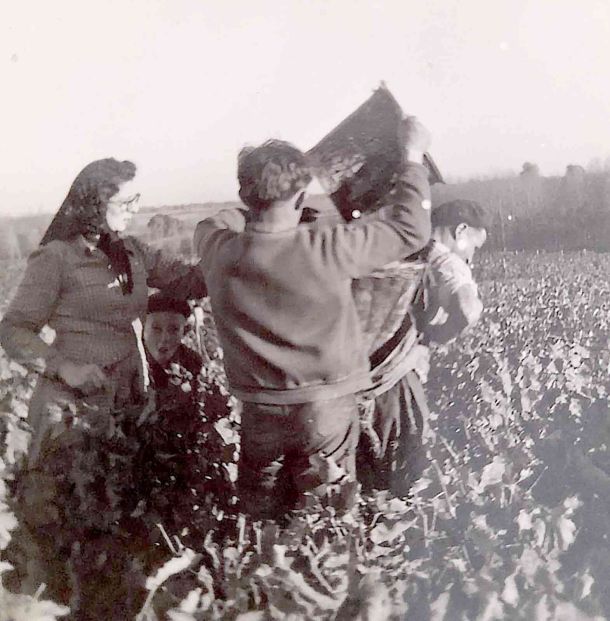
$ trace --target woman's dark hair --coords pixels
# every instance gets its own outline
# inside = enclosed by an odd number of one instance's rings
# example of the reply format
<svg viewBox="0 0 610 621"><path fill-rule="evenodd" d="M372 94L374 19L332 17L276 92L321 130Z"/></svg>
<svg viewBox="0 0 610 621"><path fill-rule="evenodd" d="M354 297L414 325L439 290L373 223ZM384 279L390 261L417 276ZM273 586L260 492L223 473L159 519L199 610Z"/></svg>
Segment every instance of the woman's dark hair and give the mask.
<svg viewBox="0 0 610 621"><path fill-rule="evenodd" d="M66 197L47 230L41 241L42 246L53 240L69 240L80 233L89 239L107 230L105 219L108 200L118 192L120 184L129 181L135 177L136 167L131 161L119 161L113 158L107 158L92 162L82 169L74 181Z"/></svg>
<svg viewBox="0 0 610 621"><path fill-rule="evenodd" d="M431 213L431 222L433 228L440 227L449 227L454 236L455 230L459 224L464 223L473 228L480 229L487 229L489 226L489 213L477 202L468 200L459 199L446 202L433 209Z"/></svg>
<svg viewBox="0 0 610 621"><path fill-rule="evenodd" d="M244 204L256 211L261 211L267 208L274 202L288 199L308 185L312 178L311 173L304 154L290 143L278 140L269 140L259 147L242 149L238 157L238 167L239 195Z"/></svg>

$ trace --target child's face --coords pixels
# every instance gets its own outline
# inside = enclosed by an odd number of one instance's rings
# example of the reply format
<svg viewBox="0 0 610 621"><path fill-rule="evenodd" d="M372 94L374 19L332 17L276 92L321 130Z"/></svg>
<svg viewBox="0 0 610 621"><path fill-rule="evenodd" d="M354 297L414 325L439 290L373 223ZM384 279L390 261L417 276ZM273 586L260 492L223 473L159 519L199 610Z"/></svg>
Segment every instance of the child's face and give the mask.
<svg viewBox="0 0 610 621"><path fill-rule="evenodd" d="M168 363L172 358L181 342L185 330L186 320L181 314L168 312L156 312L148 315L146 319L144 330L144 339L147 349L153 357L159 364L164 365Z"/></svg>

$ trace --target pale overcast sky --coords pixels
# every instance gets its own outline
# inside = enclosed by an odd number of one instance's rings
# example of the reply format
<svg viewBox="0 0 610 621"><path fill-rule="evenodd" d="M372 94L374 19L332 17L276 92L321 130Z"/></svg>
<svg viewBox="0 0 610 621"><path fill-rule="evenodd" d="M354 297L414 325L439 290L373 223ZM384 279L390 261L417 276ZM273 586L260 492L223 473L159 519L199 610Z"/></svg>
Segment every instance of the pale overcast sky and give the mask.
<svg viewBox="0 0 610 621"><path fill-rule="evenodd" d="M236 195L235 162L239 148L272 137L286 138L306 150L366 98L383 79L407 112L418 115L433 131L432 153L446 176L454 178L518 169L526 159L538 163L543 174L561 174L568 163L586 164L593 158L610 156L610 0L211 0L0 0L0 214L56 210L77 172L91 160L110 155L136 162L144 204L150 205L234 199Z"/></svg>

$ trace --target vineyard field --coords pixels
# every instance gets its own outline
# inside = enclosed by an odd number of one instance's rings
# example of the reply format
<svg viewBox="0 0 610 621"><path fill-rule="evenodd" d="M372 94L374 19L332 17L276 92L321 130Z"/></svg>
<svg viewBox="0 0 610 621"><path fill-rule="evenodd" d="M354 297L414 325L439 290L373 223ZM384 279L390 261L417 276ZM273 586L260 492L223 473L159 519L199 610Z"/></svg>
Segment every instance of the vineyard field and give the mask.
<svg viewBox="0 0 610 621"><path fill-rule="evenodd" d="M474 270L485 309L479 325L456 342L434 352L426 388L432 414L426 434L427 467L409 499L394 498L385 493L363 496L350 481L341 480L330 491L325 508L314 503L285 524L255 523L231 511L231 492L222 501L194 497L179 530L172 532L149 519L151 546L155 547L154 563L135 562L144 595L138 621L291 620L499 621L509 619L528 621L599 621L610 618L610 275L610 255L591 252L555 253L492 253L481 253ZM6 548L18 527L10 506L9 491L12 474L28 446L26 407L33 381L23 368L8 361L0 349L0 550ZM226 444L210 453L209 460L226 475L227 486L234 480L240 407L225 393L220 354L213 340L207 302L202 302L203 327L192 343L203 341L211 354L205 381L221 387L226 406L213 422ZM0 586L0 620L38 621L69 618L67 611L45 599L44 592L16 596ZM0 313L9 300L26 263L4 262L0 282ZM355 511L342 512L347 496L359 499ZM101 572L110 555L98 550L96 560ZM0 561L0 578L12 570Z"/></svg>

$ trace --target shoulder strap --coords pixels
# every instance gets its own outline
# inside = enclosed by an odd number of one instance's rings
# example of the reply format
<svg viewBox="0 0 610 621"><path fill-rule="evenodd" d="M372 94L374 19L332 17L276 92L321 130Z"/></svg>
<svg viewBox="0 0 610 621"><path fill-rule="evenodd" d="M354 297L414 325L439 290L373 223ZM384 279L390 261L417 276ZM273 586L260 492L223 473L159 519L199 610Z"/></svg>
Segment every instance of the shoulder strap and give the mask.
<svg viewBox="0 0 610 621"><path fill-rule="evenodd" d="M425 304L425 288L426 275L429 270L428 258L433 242L429 242L427 246L418 253L414 258L424 262L424 267L412 301L407 309L403 320L395 332L391 337L369 356L370 366L373 369L380 365L400 344L402 340L412 328L416 327L417 305L421 304Z"/></svg>

